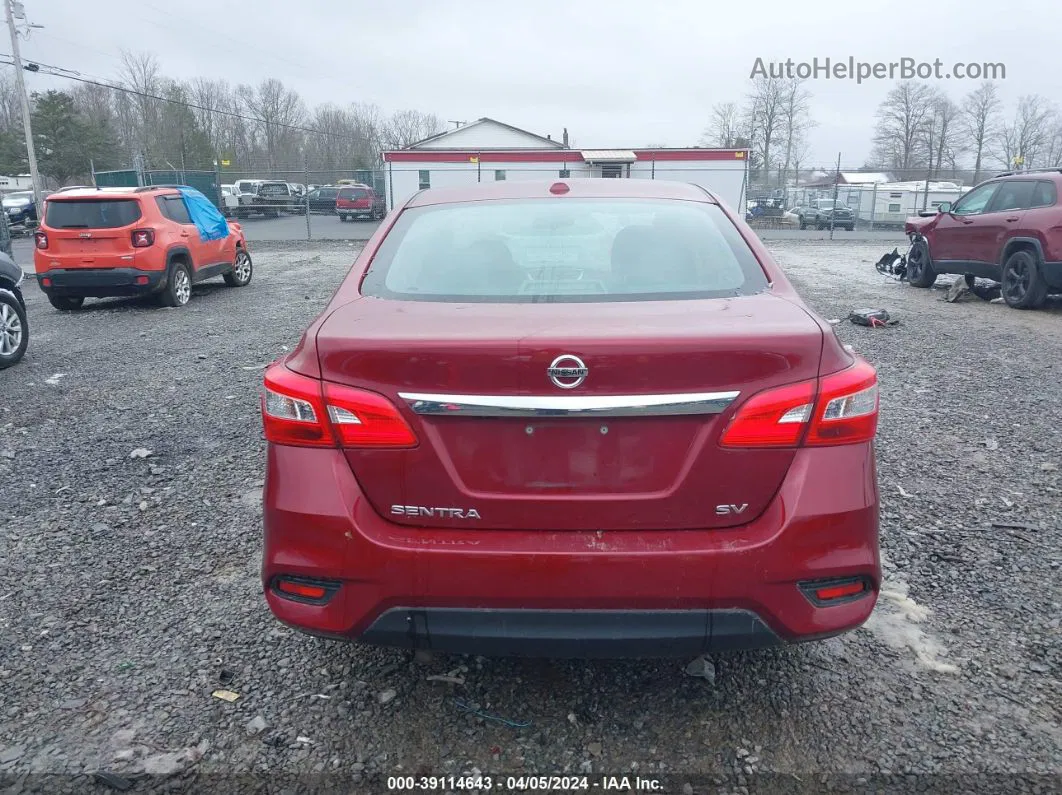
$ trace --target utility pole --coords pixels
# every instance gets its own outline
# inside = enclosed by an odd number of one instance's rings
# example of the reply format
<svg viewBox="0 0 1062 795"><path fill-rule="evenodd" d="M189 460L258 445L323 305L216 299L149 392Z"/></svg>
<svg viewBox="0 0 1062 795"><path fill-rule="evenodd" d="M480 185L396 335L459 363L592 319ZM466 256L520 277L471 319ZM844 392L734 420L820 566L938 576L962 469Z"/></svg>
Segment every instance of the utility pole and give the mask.
<svg viewBox="0 0 1062 795"><path fill-rule="evenodd" d="M18 34L15 22L15 0L4 0L6 19L9 30L17 88L21 102L24 130L35 205L39 216L43 210L41 200L41 187L31 125L30 107L23 76L23 70L18 41ZM19 6L20 19L24 19L24 14Z"/></svg>

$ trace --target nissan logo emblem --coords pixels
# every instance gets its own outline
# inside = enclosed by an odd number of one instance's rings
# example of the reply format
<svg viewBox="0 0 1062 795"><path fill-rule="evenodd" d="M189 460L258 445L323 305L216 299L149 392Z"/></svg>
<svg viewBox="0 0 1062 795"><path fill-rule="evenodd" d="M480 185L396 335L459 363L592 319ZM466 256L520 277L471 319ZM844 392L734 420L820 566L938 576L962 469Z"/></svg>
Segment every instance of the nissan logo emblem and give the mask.
<svg viewBox="0 0 1062 795"><path fill-rule="evenodd" d="M573 355L562 355L555 358L546 371L551 382L560 389L573 389L582 384L588 376L589 370L581 359Z"/></svg>

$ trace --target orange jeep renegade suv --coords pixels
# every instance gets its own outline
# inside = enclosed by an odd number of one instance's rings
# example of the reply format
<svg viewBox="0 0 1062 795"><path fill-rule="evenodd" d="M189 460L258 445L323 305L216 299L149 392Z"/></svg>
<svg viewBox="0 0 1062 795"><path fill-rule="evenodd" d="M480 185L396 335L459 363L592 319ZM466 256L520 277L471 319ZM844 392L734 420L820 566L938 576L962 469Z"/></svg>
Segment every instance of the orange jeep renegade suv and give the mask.
<svg viewBox="0 0 1062 795"><path fill-rule="evenodd" d="M50 195L45 203L44 219L35 235L34 263L38 283L52 305L61 310L79 309L87 297L157 295L163 304L177 308L189 302L193 283L221 275L230 286L246 286L252 278L252 263L240 224L228 222L227 228L219 225L225 220L219 215L209 220L215 224L211 234L201 233L184 197L212 212L203 194L174 186L119 189L75 188Z"/></svg>

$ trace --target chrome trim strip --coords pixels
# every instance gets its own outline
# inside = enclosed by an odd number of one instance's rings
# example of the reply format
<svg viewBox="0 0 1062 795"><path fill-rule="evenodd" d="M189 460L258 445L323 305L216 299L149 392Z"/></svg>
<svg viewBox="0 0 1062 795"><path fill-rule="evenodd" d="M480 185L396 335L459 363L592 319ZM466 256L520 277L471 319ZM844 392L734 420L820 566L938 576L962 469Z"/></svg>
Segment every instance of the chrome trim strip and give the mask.
<svg viewBox="0 0 1062 795"><path fill-rule="evenodd" d="M406 401L414 412L420 415L447 415L469 417L638 417L718 414L724 411L740 395L738 391L724 392L605 396L504 396L404 393L399 393L399 397Z"/></svg>

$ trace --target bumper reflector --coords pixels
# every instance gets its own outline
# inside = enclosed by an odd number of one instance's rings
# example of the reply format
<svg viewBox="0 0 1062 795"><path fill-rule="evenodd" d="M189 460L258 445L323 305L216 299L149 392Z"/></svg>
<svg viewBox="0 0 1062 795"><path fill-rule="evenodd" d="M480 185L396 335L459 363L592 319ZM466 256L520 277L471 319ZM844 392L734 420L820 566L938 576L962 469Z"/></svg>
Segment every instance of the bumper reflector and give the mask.
<svg viewBox="0 0 1062 795"><path fill-rule="evenodd" d="M339 589L339 582L291 576L277 576L273 582L273 590L279 595L290 600L320 604L326 604Z"/></svg>
<svg viewBox="0 0 1062 795"><path fill-rule="evenodd" d="M871 590L869 581L864 577L826 580L800 583L799 588L812 603L821 606L848 602L861 598Z"/></svg>
<svg viewBox="0 0 1062 795"><path fill-rule="evenodd" d="M148 284L149 280L147 276L137 276L134 282L138 285L144 285Z"/></svg>

